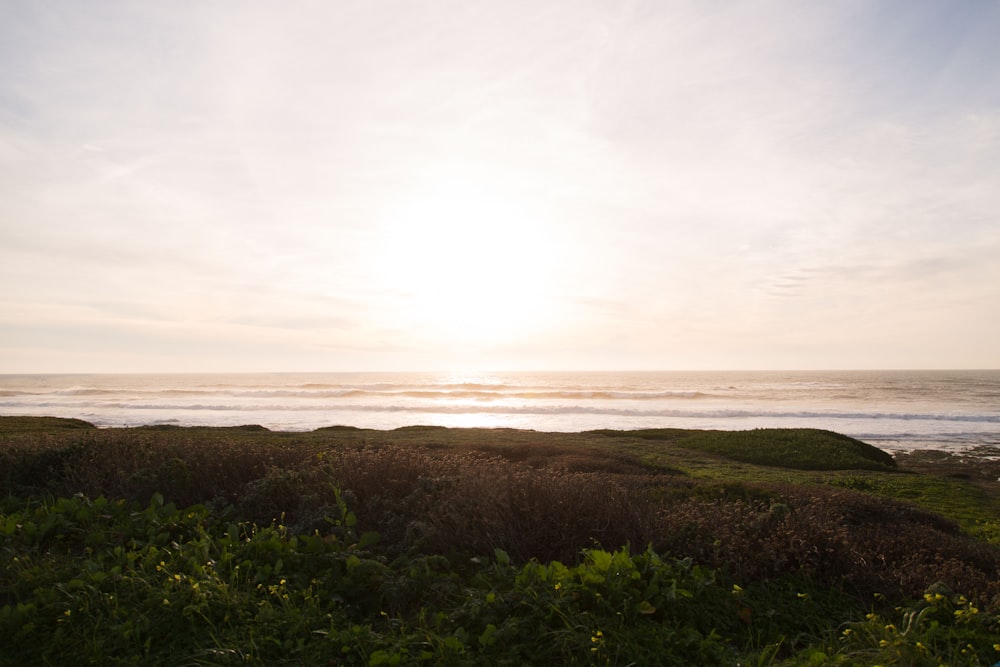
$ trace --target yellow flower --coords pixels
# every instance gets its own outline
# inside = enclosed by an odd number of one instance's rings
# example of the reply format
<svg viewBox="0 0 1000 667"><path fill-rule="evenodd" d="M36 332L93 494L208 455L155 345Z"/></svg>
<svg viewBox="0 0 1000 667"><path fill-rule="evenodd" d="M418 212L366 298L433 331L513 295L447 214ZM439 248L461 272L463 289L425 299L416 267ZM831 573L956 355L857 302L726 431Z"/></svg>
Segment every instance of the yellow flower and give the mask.
<svg viewBox="0 0 1000 667"><path fill-rule="evenodd" d="M557 582L554 586L554 589L557 591L561 589L561 583Z"/></svg>

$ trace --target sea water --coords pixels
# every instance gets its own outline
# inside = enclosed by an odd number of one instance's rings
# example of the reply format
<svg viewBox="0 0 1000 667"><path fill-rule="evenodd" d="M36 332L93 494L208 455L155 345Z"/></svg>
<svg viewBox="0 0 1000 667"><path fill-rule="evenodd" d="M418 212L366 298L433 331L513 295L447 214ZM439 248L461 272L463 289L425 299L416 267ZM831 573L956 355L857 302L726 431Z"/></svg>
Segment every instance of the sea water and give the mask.
<svg viewBox="0 0 1000 667"><path fill-rule="evenodd" d="M220 426L259 424L274 430L309 430L334 424L383 429L419 424L459 427L496 427L573 432L593 429L682 428L735 430L768 427L812 427L837 431L890 450L921 448L960 450L981 446L1000 446L1000 371L555 372L499 373L367 373L8 375L0 375L0 415L44 415L84 419L99 426L130 426L164 424Z"/></svg>

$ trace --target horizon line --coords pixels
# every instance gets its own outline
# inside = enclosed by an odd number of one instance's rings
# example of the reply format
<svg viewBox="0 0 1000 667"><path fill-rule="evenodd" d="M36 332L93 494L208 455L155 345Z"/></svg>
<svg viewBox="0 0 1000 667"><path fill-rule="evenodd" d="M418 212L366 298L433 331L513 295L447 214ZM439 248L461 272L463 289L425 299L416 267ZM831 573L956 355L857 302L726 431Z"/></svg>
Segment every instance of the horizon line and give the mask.
<svg viewBox="0 0 1000 667"><path fill-rule="evenodd" d="M586 369L443 369L421 370L406 369L400 370L268 370L166 371L149 370L133 371L68 371L0 372L0 376L25 376L118 375L260 375L264 374L279 375L367 374L526 374L549 373L773 373L785 372L820 373L847 372L967 372L1000 371L1000 367L859 367L845 368L760 368L640 369Z"/></svg>

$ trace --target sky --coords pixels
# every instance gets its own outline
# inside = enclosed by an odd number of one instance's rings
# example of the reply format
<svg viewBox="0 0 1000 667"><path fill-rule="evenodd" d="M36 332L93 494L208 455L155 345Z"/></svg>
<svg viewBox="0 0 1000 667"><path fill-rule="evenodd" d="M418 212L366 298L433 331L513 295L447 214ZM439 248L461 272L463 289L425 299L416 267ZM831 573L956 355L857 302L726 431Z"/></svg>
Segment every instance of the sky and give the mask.
<svg viewBox="0 0 1000 667"><path fill-rule="evenodd" d="M264 1L3 0L0 4L0 373L485 370L1000 368L1000 24L1000 4L985 0L691 1L572 0Z"/></svg>

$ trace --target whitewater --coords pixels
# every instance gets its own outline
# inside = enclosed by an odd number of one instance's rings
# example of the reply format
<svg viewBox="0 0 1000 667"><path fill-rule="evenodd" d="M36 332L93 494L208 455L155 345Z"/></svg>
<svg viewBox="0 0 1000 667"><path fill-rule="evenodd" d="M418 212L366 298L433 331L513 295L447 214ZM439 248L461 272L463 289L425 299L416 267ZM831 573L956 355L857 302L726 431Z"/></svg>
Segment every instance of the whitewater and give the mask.
<svg viewBox="0 0 1000 667"><path fill-rule="evenodd" d="M837 431L890 450L925 448L956 450L1000 446L1000 370L969 371L850 371L407 373L130 374L0 375L0 415L42 415L79 418L103 427L131 427L144 425L219 426L258 424L274 430L303 431L336 424L383 430L419 424L459 427L509 428L572 432L595 429L682 428L738 430L768 427L811 427Z"/></svg>

